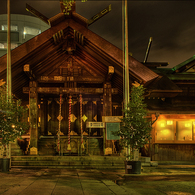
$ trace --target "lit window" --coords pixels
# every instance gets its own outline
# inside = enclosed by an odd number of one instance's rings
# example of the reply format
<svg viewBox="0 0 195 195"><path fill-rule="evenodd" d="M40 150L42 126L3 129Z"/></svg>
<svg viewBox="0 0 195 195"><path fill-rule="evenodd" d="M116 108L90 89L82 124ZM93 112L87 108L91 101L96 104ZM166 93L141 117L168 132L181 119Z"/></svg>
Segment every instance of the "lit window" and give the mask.
<svg viewBox="0 0 195 195"><path fill-rule="evenodd" d="M190 140L191 142L192 138L192 122L190 121L177 121L177 134L176 139L180 141L186 141Z"/></svg>
<svg viewBox="0 0 195 195"><path fill-rule="evenodd" d="M18 31L18 26L14 25L11 25L10 27L11 31ZM7 25L1 25L1 30L6 30L7 32Z"/></svg>
<svg viewBox="0 0 195 195"><path fill-rule="evenodd" d="M26 34L32 35L36 35L35 36L41 33L41 30L34 28L28 27L24 27L24 33L23 31L24 36Z"/></svg>
<svg viewBox="0 0 195 195"><path fill-rule="evenodd" d="M7 43L0 43L0 49L7 49ZM16 43L11 43L11 49L16 49L14 48L18 47L18 44Z"/></svg>
<svg viewBox="0 0 195 195"><path fill-rule="evenodd" d="M2 43L0 43L0 49L4 49L4 44Z"/></svg>
<svg viewBox="0 0 195 195"><path fill-rule="evenodd" d="M167 121L163 120L165 121L157 121L157 140L174 140L174 128L173 121Z"/></svg>

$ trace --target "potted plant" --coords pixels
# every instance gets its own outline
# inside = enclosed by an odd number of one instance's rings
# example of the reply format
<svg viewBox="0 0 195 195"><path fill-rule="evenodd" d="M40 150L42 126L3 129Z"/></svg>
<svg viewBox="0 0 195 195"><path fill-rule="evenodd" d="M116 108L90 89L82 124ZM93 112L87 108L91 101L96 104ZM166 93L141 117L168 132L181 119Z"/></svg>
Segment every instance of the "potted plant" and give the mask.
<svg viewBox="0 0 195 195"><path fill-rule="evenodd" d="M151 133L152 127L151 123L147 118L147 106L144 102L144 90L145 90L143 86L137 83L132 85L130 96L130 100L128 104L126 109L124 111L124 116L121 120L120 130L114 134L120 136L121 138L120 143L121 141L122 146L126 147L127 149L131 149L131 155L126 153L125 169L125 173L140 174L141 172L141 163L142 162L137 159L133 158L133 155L136 150L138 151L141 148L146 144L148 143L151 138ZM129 151L130 154L130 150Z"/></svg>
<svg viewBox="0 0 195 195"><path fill-rule="evenodd" d="M6 85L2 85L1 87L0 85L0 148L2 148L1 155L2 153L1 163L2 171L5 172L9 171L10 165L9 143L14 140L18 137L22 135L27 128L27 123L24 122L23 119L24 114L26 114L27 109L22 106L21 107L21 102L20 100L14 101L13 96L11 101L7 101L7 94Z"/></svg>

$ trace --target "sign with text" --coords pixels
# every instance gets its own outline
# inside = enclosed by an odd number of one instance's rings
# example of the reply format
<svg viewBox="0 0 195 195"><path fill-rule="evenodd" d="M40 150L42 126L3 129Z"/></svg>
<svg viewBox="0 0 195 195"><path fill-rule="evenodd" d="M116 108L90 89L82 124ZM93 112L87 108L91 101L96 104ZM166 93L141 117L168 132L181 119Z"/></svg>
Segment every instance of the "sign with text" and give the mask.
<svg viewBox="0 0 195 195"><path fill-rule="evenodd" d="M119 140L120 138L120 136L113 135L113 132L117 132L120 128L120 123L106 123L106 139L109 140Z"/></svg>
<svg viewBox="0 0 195 195"><path fill-rule="evenodd" d="M121 118L122 120L123 116L102 116L102 121L105 122L110 122L108 123L113 122L121 122Z"/></svg>
<svg viewBox="0 0 195 195"><path fill-rule="evenodd" d="M87 122L86 124L86 128L105 128L105 123L103 122Z"/></svg>

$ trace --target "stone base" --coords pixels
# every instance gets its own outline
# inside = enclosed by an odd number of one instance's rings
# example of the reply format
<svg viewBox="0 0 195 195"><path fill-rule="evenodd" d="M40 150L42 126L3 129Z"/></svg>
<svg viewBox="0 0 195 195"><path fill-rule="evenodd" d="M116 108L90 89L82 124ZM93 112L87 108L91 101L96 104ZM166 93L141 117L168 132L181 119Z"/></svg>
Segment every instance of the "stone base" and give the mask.
<svg viewBox="0 0 195 195"><path fill-rule="evenodd" d="M30 147L30 155L38 155L38 149L36 147L32 147L31 149Z"/></svg>

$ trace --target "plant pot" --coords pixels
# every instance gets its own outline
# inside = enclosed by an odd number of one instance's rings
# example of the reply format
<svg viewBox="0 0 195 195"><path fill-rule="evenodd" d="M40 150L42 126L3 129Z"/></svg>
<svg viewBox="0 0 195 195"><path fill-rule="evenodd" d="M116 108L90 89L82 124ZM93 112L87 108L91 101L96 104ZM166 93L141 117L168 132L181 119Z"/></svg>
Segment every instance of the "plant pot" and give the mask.
<svg viewBox="0 0 195 195"><path fill-rule="evenodd" d="M2 171L2 159L4 158L0 158L0 171Z"/></svg>
<svg viewBox="0 0 195 195"><path fill-rule="evenodd" d="M124 161L125 163L125 174L141 174L141 161Z"/></svg>
<svg viewBox="0 0 195 195"><path fill-rule="evenodd" d="M3 173L4 172L8 172L10 168L10 158L3 158L2 161L1 165L3 165L1 167L3 168L1 169Z"/></svg>

